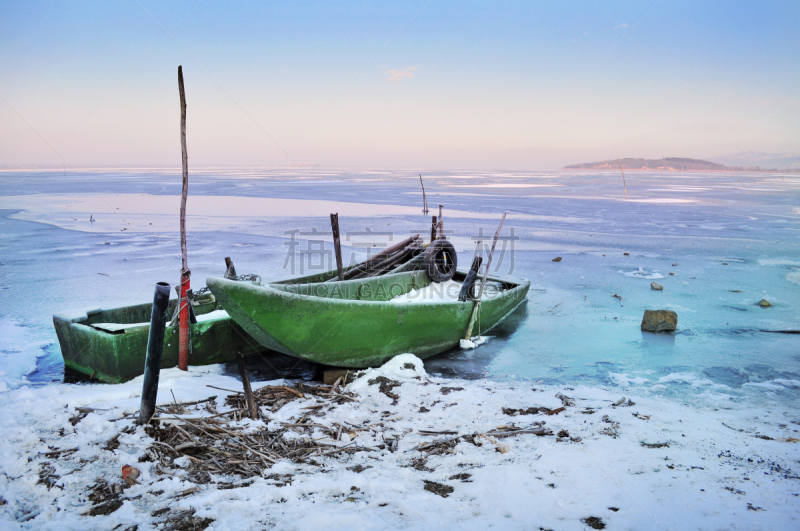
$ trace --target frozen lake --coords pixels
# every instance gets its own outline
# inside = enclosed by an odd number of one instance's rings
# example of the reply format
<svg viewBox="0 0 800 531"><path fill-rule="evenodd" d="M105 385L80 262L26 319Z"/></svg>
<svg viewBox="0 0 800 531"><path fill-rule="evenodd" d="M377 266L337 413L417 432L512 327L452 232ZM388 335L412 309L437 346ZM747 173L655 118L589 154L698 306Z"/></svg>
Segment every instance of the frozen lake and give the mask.
<svg viewBox="0 0 800 531"><path fill-rule="evenodd" d="M431 210L443 203L445 228L458 250L461 267L468 267L477 240L491 239L503 210L509 213L502 235L515 237L499 245L495 273L526 277L533 281L527 302L494 332L490 342L472 351L455 350L425 361L427 372L443 376L505 380L522 378L547 384L637 388L681 400L747 400L796 404L800 395L800 335L774 332L800 330L800 181L799 175L723 173L631 173L627 178L628 201L617 172L453 172L424 175ZM180 266L178 227L180 174L143 171L66 173L5 171L0 180L0 295L0 349L3 389L63 380L63 367L52 321L54 311L121 306L150 300L155 281L177 283ZM224 274L224 256L232 256L239 273L256 273L268 281L309 272L309 263L331 269L330 254L318 253L313 240L325 240L330 252L329 213L338 211L346 256L364 257L366 247L382 248L418 232L429 236L430 217L422 214L418 175L409 172L299 170L191 172L188 211L188 249L195 290L208 276ZM643 334L638 327L646 309L673 309L680 317L676 334ZM293 231L299 249L308 253L288 256ZM649 289L653 279L665 286L663 292ZM757 306L765 298L772 307Z"/></svg>

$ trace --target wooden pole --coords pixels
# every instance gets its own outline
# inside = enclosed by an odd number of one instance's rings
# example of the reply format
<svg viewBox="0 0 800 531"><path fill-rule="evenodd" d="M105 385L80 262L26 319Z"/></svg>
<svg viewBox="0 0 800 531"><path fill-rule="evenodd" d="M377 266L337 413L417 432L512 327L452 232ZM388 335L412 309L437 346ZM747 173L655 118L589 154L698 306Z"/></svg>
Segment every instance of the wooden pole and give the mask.
<svg viewBox="0 0 800 531"><path fill-rule="evenodd" d="M239 372L242 380L245 398L249 413L250 418L254 420L258 419L258 411L256 407L254 397L251 386L244 359L241 352L237 352L236 358Z"/></svg>
<svg viewBox="0 0 800 531"><path fill-rule="evenodd" d="M625 192L626 202L628 199L628 198L625 180L624 171L621 165L621 163L619 159L618 158L618 163L620 167L622 173L623 181Z"/></svg>
<svg viewBox="0 0 800 531"><path fill-rule="evenodd" d="M338 213L331 213L330 216L333 235L333 239L338 276L339 281L345 280L344 279L340 239L340 234L338 217Z"/></svg>
<svg viewBox="0 0 800 531"><path fill-rule="evenodd" d="M488 273L492 262L493 255L499 235L506 217L506 213L504 212L497 230L494 236L493 242L483 276L480 288L467 329L465 337L466 341L470 339L475 322L480 309L482 296L486 282Z"/></svg>
<svg viewBox="0 0 800 531"><path fill-rule="evenodd" d="M432 242L437 239L436 238L438 229L436 228L438 227L437 222L437 216L433 215L435 216L432 216L431 237L431 242Z"/></svg>
<svg viewBox="0 0 800 531"><path fill-rule="evenodd" d="M446 239L443 232L443 205L439 205L438 229L438 239Z"/></svg>
<svg viewBox="0 0 800 531"><path fill-rule="evenodd" d="M182 192L180 214L181 247L182 257L182 270L188 270L188 264L186 244L186 229L185 224L186 208L188 189L188 158L186 142L186 104L182 66L178 66L178 78L180 101L181 118L180 131L182 154Z"/></svg>
<svg viewBox="0 0 800 531"><path fill-rule="evenodd" d="M423 209L423 214L427 215L429 212L428 207L424 185L421 175L422 174L419 174L421 186L422 187L423 201L424 204Z"/></svg>
<svg viewBox="0 0 800 531"><path fill-rule="evenodd" d="M168 283L160 282L155 286L154 300L151 312L151 319L148 337L147 349L144 372L144 377L138 424L143 425L149 422L155 411L160 370L161 366L164 342L166 317L166 311L169 301L170 287Z"/></svg>
<svg viewBox="0 0 800 531"><path fill-rule="evenodd" d="M181 118L180 131L182 154L182 191L180 213L180 228L182 263L180 293L178 307L180 314L179 337L178 365L180 370L188 371L189 331L189 314L187 292L190 288L190 277L191 273L188 267L188 263L186 243L186 207L188 191L188 158L186 142L186 104L182 66L178 66L178 79L180 102Z"/></svg>

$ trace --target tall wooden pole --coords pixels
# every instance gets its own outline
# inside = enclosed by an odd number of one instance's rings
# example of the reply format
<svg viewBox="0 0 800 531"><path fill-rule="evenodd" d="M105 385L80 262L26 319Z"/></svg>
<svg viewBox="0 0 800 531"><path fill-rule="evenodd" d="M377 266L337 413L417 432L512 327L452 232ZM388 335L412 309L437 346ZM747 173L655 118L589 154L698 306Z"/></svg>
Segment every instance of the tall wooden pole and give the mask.
<svg viewBox="0 0 800 531"><path fill-rule="evenodd" d="M483 275L479 293L478 294L468 326L465 337L466 341L470 339L475 322L480 310L481 304L481 300L488 274L492 261L493 255L499 235L506 217L505 211L495 234L485 270Z"/></svg>
<svg viewBox="0 0 800 531"><path fill-rule="evenodd" d="M189 313L187 293L190 289L190 271L188 265L186 242L186 207L188 191L188 158L186 142L186 104L182 66L178 66L178 80L180 100L181 116L180 130L182 154L182 191L180 213L180 228L182 263L180 293L178 308L180 312L179 329L179 356L178 365L181 370L188 370L189 332Z"/></svg>

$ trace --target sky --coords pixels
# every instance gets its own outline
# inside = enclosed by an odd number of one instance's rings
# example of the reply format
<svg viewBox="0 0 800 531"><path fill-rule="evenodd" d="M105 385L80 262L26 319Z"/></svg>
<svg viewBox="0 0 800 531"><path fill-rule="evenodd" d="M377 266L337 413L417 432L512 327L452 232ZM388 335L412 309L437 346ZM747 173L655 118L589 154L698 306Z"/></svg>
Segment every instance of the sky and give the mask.
<svg viewBox="0 0 800 531"><path fill-rule="evenodd" d="M181 167L177 65L183 66L188 105L187 136L190 168L316 166L399 169L548 169L574 163L622 157L712 157L747 151L800 153L800 6L799 2L675 1L487 2L430 0L255 3L202 0L163 2L121 0L117 2L0 2L0 167L46 168L127 167Z"/></svg>

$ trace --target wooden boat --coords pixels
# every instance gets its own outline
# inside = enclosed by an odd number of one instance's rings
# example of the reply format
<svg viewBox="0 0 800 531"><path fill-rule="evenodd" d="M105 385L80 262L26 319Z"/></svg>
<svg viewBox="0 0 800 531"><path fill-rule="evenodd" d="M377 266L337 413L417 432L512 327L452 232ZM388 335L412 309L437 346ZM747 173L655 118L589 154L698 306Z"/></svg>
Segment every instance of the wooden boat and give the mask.
<svg viewBox="0 0 800 531"><path fill-rule="evenodd" d="M475 302L471 301L448 300L398 303L393 298L430 285L431 280L425 271L411 271L358 280L319 284L271 284L258 286L216 278L207 278L207 285L236 323L261 345L273 350L322 364L350 368L361 368L380 365L398 354L411 353L423 358L443 352L457 345L464 337ZM530 284L528 280L490 276L487 280L498 288L495 294L484 294L479 320L476 324L475 335L485 333L499 323L525 300ZM452 280L463 281L468 271L458 270Z"/></svg>
<svg viewBox="0 0 800 531"><path fill-rule="evenodd" d="M143 374L147 347L152 303L142 303L137 305L108 309L100 309L84 312L55 314L53 320L65 367L106 383L122 383ZM255 341L229 317L212 293L207 292L194 298L192 306L198 322L190 324L191 351L188 359L191 365L203 365L233 361L238 351L247 357L266 350L264 346ZM417 235L376 254L368 261L344 269L345 276L380 275L389 272L405 271L423 267ZM162 368L175 367L178 362L178 324L176 320L167 326L162 357ZM338 272L335 270L277 282L272 285L303 285L328 282L337 278ZM172 322L177 299L170 301L166 318ZM236 284L256 285L251 282L230 281ZM393 269L386 269L387 261Z"/></svg>

